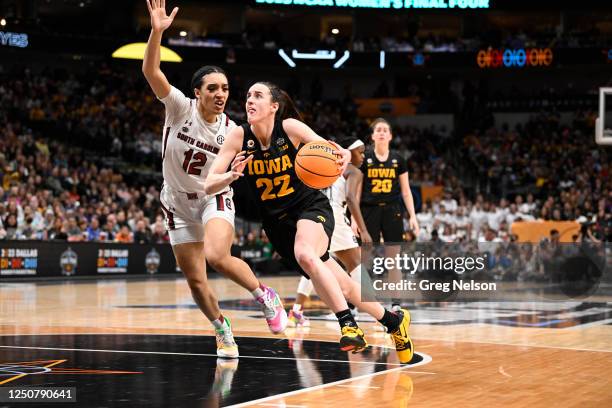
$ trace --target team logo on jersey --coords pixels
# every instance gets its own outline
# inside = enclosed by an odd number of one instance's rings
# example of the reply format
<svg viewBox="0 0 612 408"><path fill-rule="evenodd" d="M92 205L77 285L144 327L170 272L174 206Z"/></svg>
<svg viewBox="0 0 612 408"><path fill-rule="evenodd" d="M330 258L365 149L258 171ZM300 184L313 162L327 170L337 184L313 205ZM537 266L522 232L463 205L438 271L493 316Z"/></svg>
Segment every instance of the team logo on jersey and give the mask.
<svg viewBox="0 0 612 408"><path fill-rule="evenodd" d="M247 142L247 147L252 149L253 147L254 149L255 144L254 140L250 139Z"/></svg>
<svg viewBox="0 0 612 408"><path fill-rule="evenodd" d="M222 145L224 141L224 136L222 135L218 135L216 139L217 143L220 145Z"/></svg>
<svg viewBox="0 0 612 408"><path fill-rule="evenodd" d="M276 142L278 146L280 146L284 144L285 144L285 139L281 137L282 138L277 139L277 142Z"/></svg>
<svg viewBox="0 0 612 408"><path fill-rule="evenodd" d="M318 219L322 222L324 223L326 222L326 218L320 215L318 215L317 218Z"/></svg>

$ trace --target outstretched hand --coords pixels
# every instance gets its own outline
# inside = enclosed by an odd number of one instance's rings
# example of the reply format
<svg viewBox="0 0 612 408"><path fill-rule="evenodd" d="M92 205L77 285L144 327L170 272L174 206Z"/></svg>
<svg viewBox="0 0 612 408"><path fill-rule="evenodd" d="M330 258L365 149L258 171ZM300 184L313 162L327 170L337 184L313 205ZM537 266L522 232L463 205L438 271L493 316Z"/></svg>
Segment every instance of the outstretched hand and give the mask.
<svg viewBox="0 0 612 408"><path fill-rule="evenodd" d="M150 14L151 20L151 26L154 31L164 32L172 23L178 11L178 7L174 8L169 16L166 14L165 5L165 0L145 0Z"/></svg>

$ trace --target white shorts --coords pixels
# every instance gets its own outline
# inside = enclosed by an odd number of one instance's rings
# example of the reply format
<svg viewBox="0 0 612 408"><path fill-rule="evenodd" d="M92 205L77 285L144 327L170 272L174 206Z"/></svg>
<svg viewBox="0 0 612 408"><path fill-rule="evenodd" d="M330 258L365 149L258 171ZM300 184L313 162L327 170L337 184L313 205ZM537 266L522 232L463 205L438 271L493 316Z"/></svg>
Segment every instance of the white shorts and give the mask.
<svg viewBox="0 0 612 408"><path fill-rule="evenodd" d="M349 249L359 247L358 242L349 224L349 222L344 212L344 209L332 205L335 222L334 230L331 241L330 252L335 252Z"/></svg>
<svg viewBox="0 0 612 408"><path fill-rule="evenodd" d="M174 245L191 242L202 242L204 238L204 227L208 221L214 218L220 218L226 220L233 228L235 215L232 190L212 196L208 196L202 193L187 193L176 190L164 184L160 196L160 201L165 217L165 225L170 237L170 243Z"/></svg>

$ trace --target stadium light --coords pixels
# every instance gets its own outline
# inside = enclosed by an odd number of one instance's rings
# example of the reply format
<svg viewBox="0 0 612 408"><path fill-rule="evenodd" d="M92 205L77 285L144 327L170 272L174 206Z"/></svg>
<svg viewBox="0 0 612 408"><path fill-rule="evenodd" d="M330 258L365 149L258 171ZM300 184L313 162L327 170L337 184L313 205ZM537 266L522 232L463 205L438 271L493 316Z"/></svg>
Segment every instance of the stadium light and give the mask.
<svg viewBox="0 0 612 408"><path fill-rule="evenodd" d="M339 34L340 31L338 30L340 29L334 28L331 31L331 33L335 35Z"/></svg>
<svg viewBox="0 0 612 408"><path fill-rule="evenodd" d="M185 31L180 31L179 35L182 37L186 37L187 36L187 32Z"/></svg>
<svg viewBox="0 0 612 408"><path fill-rule="evenodd" d="M132 59L143 60L145 51L147 44L143 42L133 43L125 45L119 48L113 52L112 56L113 58ZM166 47L161 46L160 55L160 61L167 62L182 62L182 58L174 51Z"/></svg>
<svg viewBox="0 0 612 408"><path fill-rule="evenodd" d="M2 18L0 21L0 26L6 26L7 22L6 24L6 19Z"/></svg>

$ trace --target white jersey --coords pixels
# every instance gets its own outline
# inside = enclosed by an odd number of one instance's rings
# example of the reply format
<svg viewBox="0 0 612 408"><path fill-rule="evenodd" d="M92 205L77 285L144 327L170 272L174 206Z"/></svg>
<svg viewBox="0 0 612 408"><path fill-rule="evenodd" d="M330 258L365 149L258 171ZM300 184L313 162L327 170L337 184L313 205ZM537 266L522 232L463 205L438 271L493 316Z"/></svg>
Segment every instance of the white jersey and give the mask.
<svg viewBox="0 0 612 408"><path fill-rule="evenodd" d="M344 207L346 203L346 180L344 176L340 176L332 185L323 191L328 198L332 207L335 211L339 210L344 211Z"/></svg>
<svg viewBox="0 0 612 408"><path fill-rule="evenodd" d="M175 87L171 87L170 93L160 101L164 103L166 112L162 144L162 170L164 183L176 190L191 193L199 193L204 191L204 182L212 164L224 141L226 136L236 125L225 113L219 115L216 123L212 124L206 122L200 115L197 109L197 101L187 97Z"/></svg>

